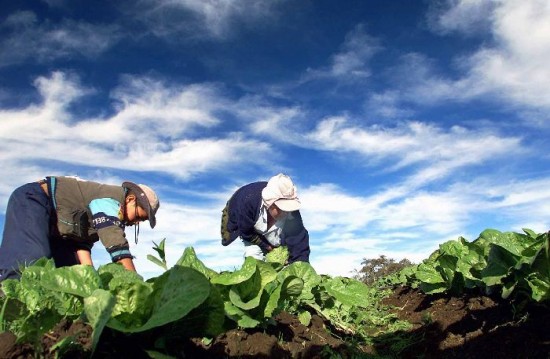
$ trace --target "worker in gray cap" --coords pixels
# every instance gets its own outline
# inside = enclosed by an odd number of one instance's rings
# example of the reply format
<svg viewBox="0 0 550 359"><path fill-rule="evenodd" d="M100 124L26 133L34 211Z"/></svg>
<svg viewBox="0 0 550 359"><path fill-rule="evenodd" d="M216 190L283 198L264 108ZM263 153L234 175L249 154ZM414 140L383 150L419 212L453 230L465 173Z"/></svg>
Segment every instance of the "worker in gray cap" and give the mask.
<svg viewBox="0 0 550 359"><path fill-rule="evenodd" d="M53 258L57 267L79 264L93 265L91 254L91 249L95 242L101 241L113 261L121 264L127 269L136 271L124 231L126 226L136 225L136 244L140 222L148 220L152 229L156 223L156 213L159 207L159 201L155 192L147 185L124 182L120 185L109 185L83 180L77 177L61 176L51 176L39 181L26 184L16 189L10 197L6 211L3 237L0 249L0 281L9 278L20 278L20 266L27 266L42 257Z"/></svg>

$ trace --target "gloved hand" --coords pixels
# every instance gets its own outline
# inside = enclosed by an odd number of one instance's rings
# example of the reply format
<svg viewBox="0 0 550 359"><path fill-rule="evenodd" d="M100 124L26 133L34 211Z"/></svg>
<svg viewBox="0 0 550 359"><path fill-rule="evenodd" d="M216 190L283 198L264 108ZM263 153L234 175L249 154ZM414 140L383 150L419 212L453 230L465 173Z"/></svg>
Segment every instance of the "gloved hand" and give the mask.
<svg viewBox="0 0 550 359"><path fill-rule="evenodd" d="M273 247L267 241L264 236L259 234L256 234L251 238L248 240L253 244L258 245L262 250L262 251L266 253L272 251Z"/></svg>

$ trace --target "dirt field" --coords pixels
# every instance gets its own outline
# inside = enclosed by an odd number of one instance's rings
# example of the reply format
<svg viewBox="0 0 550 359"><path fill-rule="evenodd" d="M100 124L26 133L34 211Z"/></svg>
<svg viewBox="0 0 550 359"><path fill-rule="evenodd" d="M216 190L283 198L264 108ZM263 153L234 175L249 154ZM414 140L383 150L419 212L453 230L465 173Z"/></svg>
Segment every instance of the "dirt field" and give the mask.
<svg viewBox="0 0 550 359"><path fill-rule="evenodd" d="M413 330L380 338L372 346L360 346L344 335L339 335L328 328L321 318L314 315L310 327L304 327L295 317L283 312L276 319L277 324L266 330L232 330L222 334L205 345L202 338L182 338L176 342L165 343L176 358L380 358L550 358L550 310L548 305L533 305L527 308L527 314L508 302L485 296L466 296L460 297L438 296L427 296L415 290L399 288L384 302L395 306L397 315L413 324ZM91 330L75 324L61 323L56 330L43 338L44 352L35 354L30 346L15 345L12 335L7 333L0 334L0 358L33 358L37 354L42 357L49 357L48 348L60 338L75 333L80 346L89 347ZM105 330L93 358L149 358L143 350L154 346L154 334L146 337L125 336ZM89 352L76 351L64 357L71 358L89 358Z"/></svg>

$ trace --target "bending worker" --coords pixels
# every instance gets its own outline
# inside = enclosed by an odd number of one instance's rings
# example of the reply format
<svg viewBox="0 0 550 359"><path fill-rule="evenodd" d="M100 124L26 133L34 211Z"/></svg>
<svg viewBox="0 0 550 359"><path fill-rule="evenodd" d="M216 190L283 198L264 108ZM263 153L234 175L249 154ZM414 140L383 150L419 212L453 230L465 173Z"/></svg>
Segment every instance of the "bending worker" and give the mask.
<svg viewBox="0 0 550 359"><path fill-rule="evenodd" d="M76 177L47 177L43 180L26 184L16 189L11 195L7 206L3 237L0 249L0 280L20 277L20 267L31 264L42 257L53 258L57 267L79 264L93 265L90 248L100 239L114 262L121 263L126 269L135 271L133 260L125 234L125 226L136 225L136 243L140 222L148 220L152 229L156 223L156 213L159 207L158 197L152 189L145 185L125 182L120 185L109 185L83 180Z"/></svg>
<svg viewBox="0 0 550 359"><path fill-rule="evenodd" d="M222 239L222 245L227 246L239 237L245 245L245 256L251 256L258 259L263 259L265 255L275 247L281 246L287 246L289 251L289 263L297 261L309 261L310 250L308 233L303 224L299 209L301 204L297 196L297 190L290 177L284 174L278 174L266 182L254 182L239 188L228 201L222 213L221 233Z"/></svg>

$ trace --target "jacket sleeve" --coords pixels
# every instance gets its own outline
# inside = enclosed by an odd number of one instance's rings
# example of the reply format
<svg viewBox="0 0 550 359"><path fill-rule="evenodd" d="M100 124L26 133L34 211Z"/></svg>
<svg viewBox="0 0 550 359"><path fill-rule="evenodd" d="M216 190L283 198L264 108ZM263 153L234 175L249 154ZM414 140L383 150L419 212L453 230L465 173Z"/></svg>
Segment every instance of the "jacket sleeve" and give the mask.
<svg viewBox="0 0 550 359"><path fill-rule="evenodd" d="M240 235L242 239L250 241L254 236L255 236L256 232L254 228L254 223L255 225L254 219L249 212L242 212L239 217L238 220L239 235Z"/></svg>
<svg viewBox="0 0 550 359"><path fill-rule="evenodd" d="M251 241L257 234L254 227L259 213L256 213L257 207L255 203L253 203L254 197L252 196L245 196L240 198L236 208L237 212L237 228L238 236L245 240Z"/></svg>
<svg viewBox="0 0 550 359"><path fill-rule="evenodd" d="M89 206L92 213L92 222L93 226L97 231L100 240L110 255L113 262L116 262L124 258L133 258L129 250L129 245L124 232L125 227L119 217L120 203L114 199L108 198L94 199Z"/></svg>
<svg viewBox="0 0 550 359"><path fill-rule="evenodd" d="M288 247L289 253L289 264L298 261L309 262L310 249L309 242L309 234L303 224L301 216L299 211L295 211L290 213L283 230L283 234L281 244Z"/></svg>

